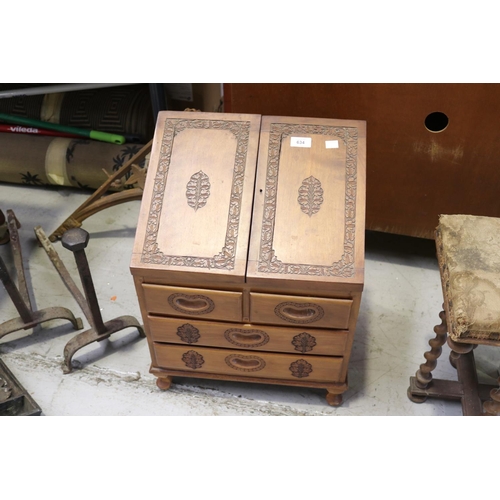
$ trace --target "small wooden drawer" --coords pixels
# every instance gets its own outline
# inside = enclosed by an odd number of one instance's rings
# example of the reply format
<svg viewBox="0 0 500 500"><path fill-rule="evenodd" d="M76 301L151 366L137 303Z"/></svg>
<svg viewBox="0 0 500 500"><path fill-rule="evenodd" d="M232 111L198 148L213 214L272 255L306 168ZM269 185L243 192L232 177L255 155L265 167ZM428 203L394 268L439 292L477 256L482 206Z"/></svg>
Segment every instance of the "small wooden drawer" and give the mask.
<svg viewBox="0 0 500 500"><path fill-rule="evenodd" d="M147 312L154 314L231 321L242 321L242 293L234 292L189 288L174 287L149 284L143 284Z"/></svg>
<svg viewBox="0 0 500 500"><path fill-rule="evenodd" d="M340 377L342 362L342 357L335 357L266 353L254 353L250 354L246 351L153 343L158 367L167 370L180 370L191 373L228 375L259 378L319 382L338 382Z"/></svg>
<svg viewBox="0 0 500 500"><path fill-rule="evenodd" d="M348 335L348 331L311 329L283 327L273 327L258 325L222 323L159 317L149 315L148 320L150 333L153 341L180 344L188 344L195 347L200 346L208 346L238 349L279 352L289 352L297 354L341 356L344 352Z"/></svg>
<svg viewBox="0 0 500 500"><path fill-rule="evenodd" d="M309 328L323 328L348 329L352 300L348 299L332 299L281 295L254 293L250 293L250 319L252 323L275 324L294 326L305 326Z"/></svg>

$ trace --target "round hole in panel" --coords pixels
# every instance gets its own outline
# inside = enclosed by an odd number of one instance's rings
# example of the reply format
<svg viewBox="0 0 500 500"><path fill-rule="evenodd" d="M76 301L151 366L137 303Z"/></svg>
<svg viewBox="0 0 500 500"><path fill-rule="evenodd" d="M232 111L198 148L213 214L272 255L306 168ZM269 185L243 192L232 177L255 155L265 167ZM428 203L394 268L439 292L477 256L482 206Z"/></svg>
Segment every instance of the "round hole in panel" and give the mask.
<svg viewBox="0 0 500 500"><path fill-rule="evenodd" d="M425 119L424 123L427 130L434 133L438 133L444 131L447 127L449 123L448 117L445 113L441 112L433 112L428 115Z"/></svg>

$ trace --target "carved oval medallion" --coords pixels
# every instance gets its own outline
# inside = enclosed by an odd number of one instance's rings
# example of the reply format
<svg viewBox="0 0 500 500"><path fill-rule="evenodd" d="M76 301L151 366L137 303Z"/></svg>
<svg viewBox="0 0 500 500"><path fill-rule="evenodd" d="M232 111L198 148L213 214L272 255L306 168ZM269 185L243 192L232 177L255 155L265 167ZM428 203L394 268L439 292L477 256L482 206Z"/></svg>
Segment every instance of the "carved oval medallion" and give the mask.
<svg viewBox="0 0 500 500"><path fill-rule="evenodd" d="M188 368L194 369L201 368L205 361L204 360L203 356L193 350L189 350L191 351L188 351L182 355L182 360Z"/></svg>
<svg viewBox="0 0 500 500"><path fill-rule="evenodd" d="M239 347L259 347L266 344L269 340L269 335L265 332L261 330L252 329L248 330L235 328L232 328L225 331L224 334L225 337L230 343Z"/></svg>
<svg viewBox="0 0 500 500"><path fill-rule="evenodd" d="M291 372L294 377L301 378L308 377L313 370L312 365L303 359L299 359L291 364L289 368Z"/></svg>
<svg viewBox="0 0 500 500"><path fill-rule="evenodd" d="M195 343L199 340L200 336L199 330L191 324L185 324L177 328L177 334L181 339L183 341L190 344Z"/></svg>
<svg viewBox="0 0 500 500"><path fill-rule="evenodd" d="M324 311L322 307L313 303L304 303L284 302L277 305L274 311L277 316L288 322L299 324L305 324L317 321L323 317Z"/></svg>
<svg viewBox="0 0 500 500"><path fill-rule="evenodd" d="M226 357L225 360L227 365L234 369L239 370L237 371L252 372L262 370L266 365L265 361L261 358L257 356L250 356L235 354Z"/></svg>
<svg viewBox="0 0 500 500"><path fill-rule="evenodd" d="M192 175L186 186L186 196L188 205L196 211L205 206L210 195L210 186L209 178L201 169L200 171Z"/></svg>
<svg viewBox="0 0 500 500"><path fill-rule="evenodd" d="M303 332L293 337L291 344L295 346L295 350L303 353L308 352L313 350L316 345L316 341L315 337L306 332Z"/></svg>
<svg viewBox="0 0 500 500"><path fill-rule="evenodd" d="M313 176L310 176L303 181L298 191L298 198L297 200L301 207L301 210L310 217L319 211L323 202L323 190L321 186L321 182Z"/></svg>
<svg viewBox="0 0 500 500"><path fill-rule="evenodd" d="M204 295L193 295L178 293L169 295L168 300L169 305L174 309L179 312L192 315L200 315L209 313L214 310L215 306L214 302L208 297Z"/></svg>

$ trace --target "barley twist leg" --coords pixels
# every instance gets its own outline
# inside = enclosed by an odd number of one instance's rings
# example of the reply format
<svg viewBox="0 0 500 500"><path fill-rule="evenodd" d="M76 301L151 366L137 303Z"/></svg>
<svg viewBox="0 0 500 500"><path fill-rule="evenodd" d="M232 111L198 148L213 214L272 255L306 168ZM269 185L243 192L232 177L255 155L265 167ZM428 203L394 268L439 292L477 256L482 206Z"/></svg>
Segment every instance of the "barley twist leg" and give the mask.
<svg viewBox="0 0 500 500"><path fill-rule="evenodd" d="M432 380L432 371L436 368L438 359L442 353L442 347L446 341L447 333L447 329L446 316L444 311L441 311L439 315L442 324L434 326L434 332L436 333L436 337L428 342L432 350L425 352L424 355L426 362L420 365L419 369L416 373L417 385L421 388L426 388Z"/></svg>
<svg viewBox="0 0 500 500"><path fill-rule="evenodd" d="M457 368L457 360L461 355L466 354L473 350L476 346L473 344L468 344L458 343L449 338L448 337L447 342L451 350L449 357L450 364L455 368Z"/></svg>
<svg viewBox="0 0 500 500"><path fill-rule="evenodd" d="M442 353L442 347L446 341L447 333L447 328L446 315L443 309L439 314L441 320L441 324L434 327L435 337L428 342L431 348L431 350L424 353L424 355L426 362L420 365L419 369L416 373L415 380L417 387L424 389L432 382L432 371L436 368L438 359ZM410 389L408 389L408 396L411 401L418 403L426 401L427 397L423 396L412 395Z"/></svg>

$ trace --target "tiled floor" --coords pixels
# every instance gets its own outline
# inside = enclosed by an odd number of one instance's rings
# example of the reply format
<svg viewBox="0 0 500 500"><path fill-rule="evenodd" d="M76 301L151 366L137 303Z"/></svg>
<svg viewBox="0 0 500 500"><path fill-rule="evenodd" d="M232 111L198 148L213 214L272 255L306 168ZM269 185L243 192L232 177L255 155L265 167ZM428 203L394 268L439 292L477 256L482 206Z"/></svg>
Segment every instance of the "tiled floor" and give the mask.
<svg viewBox="0 0 500 500"><path fill-rule="evenodd" d="M367 232L365 287L349 371L349 389L344 395L344 404L336 409L327 405L322 390L211 381L196 379L177 379L169 391L159 391L149 370L150 360L147 343L133 328L113 335L110 340L92 344L77 353L73 361L80 367L69 374L63 374L61 367L64 345L76 334L69 322L54 320L34 329L10 334L0 339L0 356L41 408L44 415L114 415L179 415L258 415L363 416L461 415L461 403L432 400L422 404L414 404L406 397L409 379L424 360L423 355L433 334L442 302L439 277L432 241ZM40 224L48 236L89 194L71 189L52 189L0 184L0 208L5 212L12 208L21 223L20 235L34 307L65 306L83 319L86 329L88 323L34 236L33 228ZM83 227L90 233L90 241L86 251L104 321L126 314L142 319L129 269L129 265L140 201L134 201L104 210L86 220ZM483 381L494 383L498 375L498 358L494 349L477 347L476 362ZM2 286L0 293L0 323L17 316L17 312ZM447 360L447 346L434 373L438 378L455 378L455 372ZM55 248L68 269L74 273L76 283L80 285L73 256L57 242ZM0 254L9 266L13 267L9 245L2 245Z"/></svg>

